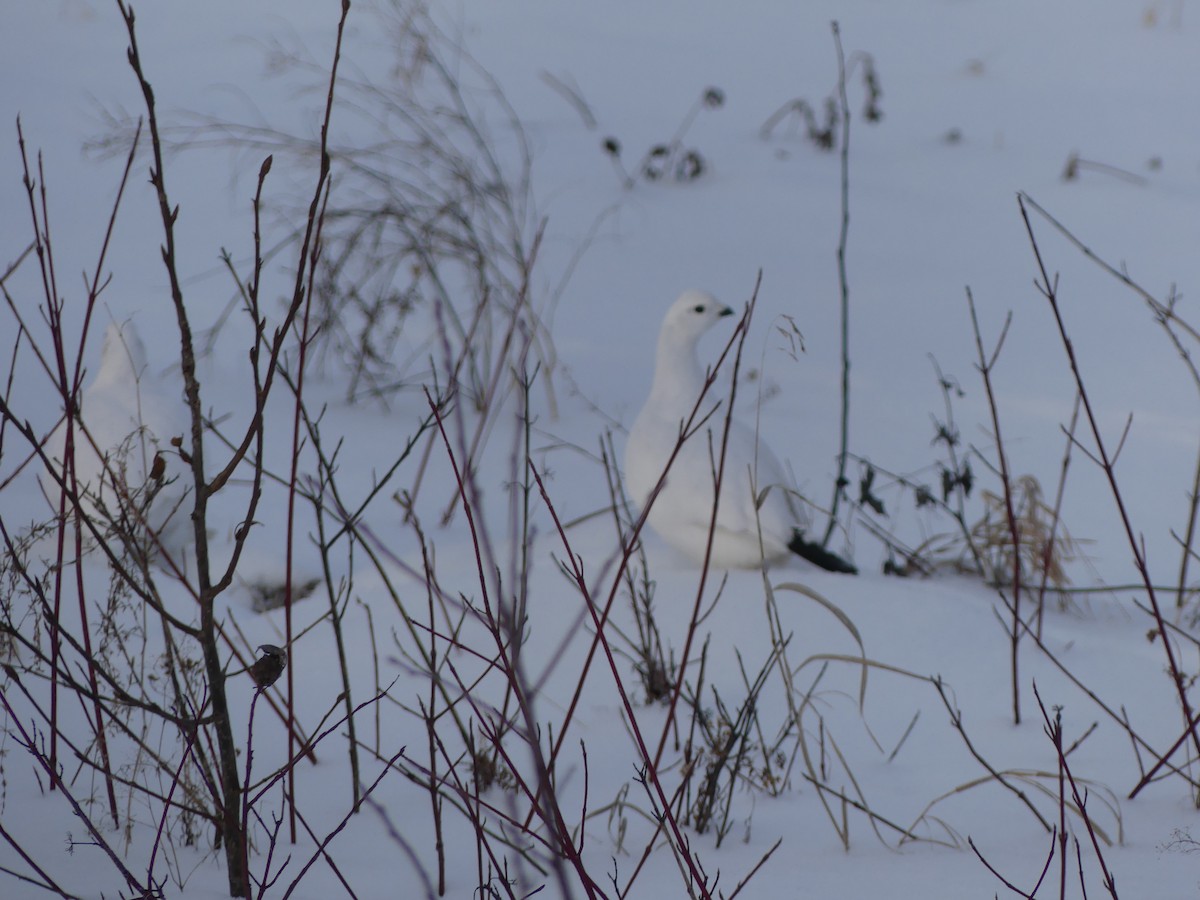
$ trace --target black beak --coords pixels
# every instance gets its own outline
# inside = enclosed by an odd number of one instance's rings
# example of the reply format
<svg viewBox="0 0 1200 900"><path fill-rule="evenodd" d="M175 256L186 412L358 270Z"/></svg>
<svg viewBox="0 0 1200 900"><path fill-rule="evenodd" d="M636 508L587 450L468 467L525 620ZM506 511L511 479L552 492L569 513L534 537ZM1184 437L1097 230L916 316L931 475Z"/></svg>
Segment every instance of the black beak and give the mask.
<svg viewBox="0 0 1200 900"><path fill-rule="evenodd" d="M721 317L733 315L735 311L729 307L725 307L719 314Z"/></svg>

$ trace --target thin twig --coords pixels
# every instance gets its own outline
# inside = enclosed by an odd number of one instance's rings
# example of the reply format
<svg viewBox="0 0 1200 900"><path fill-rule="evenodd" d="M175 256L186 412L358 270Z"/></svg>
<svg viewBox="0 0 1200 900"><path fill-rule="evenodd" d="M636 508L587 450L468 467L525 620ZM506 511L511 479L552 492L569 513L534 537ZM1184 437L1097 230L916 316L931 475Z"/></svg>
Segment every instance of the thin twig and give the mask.
<svg viewBox="0 0 1200 900"><path fill-rule="evenodd" d="M1010 634L1010 661L1012 708L1014 724L1020 725L1020 707L1019 653L1021 592L1021 531L1018 525L1013 502L1013 486L1004 443L1000 429L999 411L992 384L991 373L999 356L1012 319L1011 311L1007 316L1003 327L991 355L985 353L975 305L971 290L968 286L966 293L978 357L977 367L983 380L993 426L993 432L999 464L1006 518L1012 544L1011 608L1013 617Z"/></svg>
<svg viewBox="0 0 1200 900"><path fill-rule="evenodd" d="M1117 481L1112 461L1084 385L1084 381L1059 306L1056 282L1048 275L1026 206L1027 195L1018 194L1018 203L1041 278L1037 286L1050 305L1079 394L1080 400L1092 434L1096 453L1110 488L1137 570L1142 578L1155 623L1161 635L1168 671L1179 698L1180 710L1196 751L1200 755L1200 733L1194 720L1191 704L1187 694L1187 682L1177 662L1171 639L1167 639L1167 628L1151 577L1143 545L1136 535ZM1144 778L1129 795L1132 799L1146 783Z"/></svg>
<svg viewBox="0 0 1200 900"><path fill-rule="evenodd" d="M846 85L846 67L838 22L834 20L831 25L838 61L838 97L842 134L840 153L840 191L841 213L837 259L840 299L841 329L841 408L839 438L838 469L834 484L829 520L821 545L827 546L836 527L840 501L847 485L846 472L848 451L850 388L849 323L849 291L846 258L850 218L849 207L849 171L850 115Z"/></svg>

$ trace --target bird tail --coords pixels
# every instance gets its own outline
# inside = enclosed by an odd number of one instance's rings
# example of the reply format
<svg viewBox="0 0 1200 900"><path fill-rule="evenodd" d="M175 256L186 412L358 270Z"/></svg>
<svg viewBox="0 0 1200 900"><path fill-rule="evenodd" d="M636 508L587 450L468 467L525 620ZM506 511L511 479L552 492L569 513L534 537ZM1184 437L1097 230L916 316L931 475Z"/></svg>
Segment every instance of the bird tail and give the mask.
<svg viewBox="0 0 1200 900"><path fill-rule="evenodd" d="M808 561L826 570L837 573L854 574L858 573L857 567L826 549L817 543L806 540L800 530L795 530L788 547L791 551Z"/></svg>

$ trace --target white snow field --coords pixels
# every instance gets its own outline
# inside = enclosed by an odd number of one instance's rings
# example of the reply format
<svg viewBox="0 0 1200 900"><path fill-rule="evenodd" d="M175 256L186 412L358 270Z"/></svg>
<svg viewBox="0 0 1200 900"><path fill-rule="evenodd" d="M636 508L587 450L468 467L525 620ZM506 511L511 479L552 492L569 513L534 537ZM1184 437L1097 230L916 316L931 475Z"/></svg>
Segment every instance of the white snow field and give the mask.
<svg viewBox="0 0 1200 900"><path fill-rule="evenodd" d="M6 545L0 575L0 897L229 896L227 835L248 829L246 897L405 897L1185 898L1200 895L1200 655L1195 526L1200 423L1194 362L1200 273L1200 8L1187 0L643 3L354 2L347 15L329 125L330 179L319 182L319 144L341 2L313 0L134 5L140 61L156 102L177 282L170 281L147 121L107 240L135 122L146 115L120 7L100 0L8 4L0 31L0 526ZM730 394L746 440L732 456L742 482L754 438L803 502L805 537L824 539L839 473L846 479L827 546L860 570L836 575L800 561L708 572L637 518L653 466L622 471L626 443L652 383L660 323L675 297L696 286L734 310L696 340L700 369L716 363L711 434L719 442ZM104 551L47 521L55 488L33 446L60 426L64 382L92 383L108 323L134 322L146 352L139 383L167 406L158 437L187 544L199 495L208 539L175 568ZM246 669L263 643L287 648L290 668L258 698ZM297 260L313 197L326 206L313 279ZM178 387L189 376L175 293L192 330L199 405L189 410ZM711 505L706 433L691 467L689 507ZM197 494L191 462L200 449L212 492ZM836 21L844 65L849 145L842 125ZM202 447L192 445L191 413L209 423ZM254 196L262 195L257 274Z"/></svg>

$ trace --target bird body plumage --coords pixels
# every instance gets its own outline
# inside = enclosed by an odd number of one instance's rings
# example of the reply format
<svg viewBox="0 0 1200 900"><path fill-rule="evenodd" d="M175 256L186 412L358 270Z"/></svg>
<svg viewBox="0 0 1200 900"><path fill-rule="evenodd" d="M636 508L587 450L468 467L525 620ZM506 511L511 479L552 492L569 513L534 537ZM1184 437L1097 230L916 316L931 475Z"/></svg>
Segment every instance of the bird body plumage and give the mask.
<svg viewBox="0 0 1200 900"><path fill-rule="evenodd" d="M658 339L654 379L651 391L630 432L625 453L625 482L634 501L644 510L665 469L668 475L659 494L653 498L647 519L650 526L670 544L697 563L704 563L713 516L716 474L725 438L725 459L709 563L716 568L754 568L789 558L799 538L796 528L799 519L789 495L784 467L752 428L734 418L725 433L725 414L720 410L680 446L681 433L704 389L706 374L696 354L700 336L733 311L702 291L688 290L667 310ZM715 400L701 407L695 421L717 405Z"/></svg>
<svg viewBox="0 0 1200 900"><path fill-rule="evenodd" d="M121 521L137 532L152 531L163 549L177 558L192 541L191 523L185 506L187 477L177 466L165 466L162 457L173 454L168 440L186 434L187 424L181 399L163 387L162 381L148 377L145 349L131 322L109 324L105 333L99 365L80 397L79 418L86 426L86 434L75 428L74 470L84 514L94 519L102 532ZM49 454L60 466L65 449L65 428L62 424L48 443Z"/></svg>

